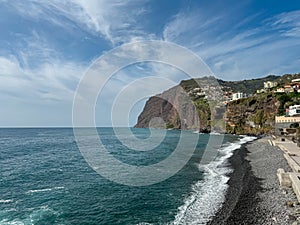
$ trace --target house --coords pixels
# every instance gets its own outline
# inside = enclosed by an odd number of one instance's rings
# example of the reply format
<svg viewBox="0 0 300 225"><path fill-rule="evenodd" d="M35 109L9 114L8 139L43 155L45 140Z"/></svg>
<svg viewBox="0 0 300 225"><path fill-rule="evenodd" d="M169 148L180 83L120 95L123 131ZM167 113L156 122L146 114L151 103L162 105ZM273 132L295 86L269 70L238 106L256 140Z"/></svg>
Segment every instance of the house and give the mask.
<svg viewBox="0 0 300 225"><path fill-rule="evenodd" d="M256 90L256 93L260 94L258 93L262 93L266 92L265 89L258 89L260 90Z"/></svg>
<svg viewBox="0 0 300 225"><path fill-rule="evenodd" d="M292 117L295 116L300 116L300 105L292 105L294 106L290 106L288 111L288 115Z"/></svg>
<svg viewBox="0 0 300 225"><path fill-rule="evenodd" d="M285 91L285 89L281 87L282 88L279 88L274 92L279 93L284 93Z"/></svg>
<svg viewBox="0 0 300 225"><path fill-rule="evenodd" d="M292 86L294 90L299 90L300 88L300 83L298 82L292 82L291 85Z"/></svg>
<svg viewBox="0 0 300 225"><path fill-rule="evenodd" d="M292 82L300 82L300 81L299 77L298 79L293 79Z"/></svg>
<svg viewBox="0 0 300 225"><path fill-rule="evenodd" d="M265 89L269 89L277 86L277 82L269 81L265 82L264 83L264 87Z"/></svg>
<svg viewBox="0 0 300 225"><path fill-rule="evenodd" d="M241 92L236 92L238 93L233 93L232 96L232 100L237 100L238 99L247 97L247 95Z"/></svg>
<svg viewBox="0 0 300 225"><path fill-rule="evenodd" d="M293 92L294 92L294 91L293 87L289 84L285 84L287 85L284 85L284 89L286 93Z"/></svg>

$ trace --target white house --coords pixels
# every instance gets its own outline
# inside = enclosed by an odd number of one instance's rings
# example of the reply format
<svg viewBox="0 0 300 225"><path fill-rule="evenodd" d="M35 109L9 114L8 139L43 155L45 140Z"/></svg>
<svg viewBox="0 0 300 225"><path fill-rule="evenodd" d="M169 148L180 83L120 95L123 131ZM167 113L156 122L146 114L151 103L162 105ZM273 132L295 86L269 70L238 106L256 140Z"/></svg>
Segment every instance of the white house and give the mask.
<svg viewBox="0 0 300 225"><path fill-rule="evenodd" d="M269 89L277 86L277 82L269 81L265 82L264 83L264 87L265 89Z"/></svg>
<svg viewBox="0 0 300 225"><path fill-rule="evenodd" d="M292 82L300 82L300 79L293 79Z"/></svg>
<svg viewBox="0 0 300 225"><path fill-rule="evenodd" d="M246 97L246 94L239 92L235 93L233 93L232 96L232 100L235 100Z"/></svg>
<svg viewBox="0 0 300 225"><path fill-rule="evenodd" d="M264 89L258 89L260 90L256 90L256 93L260 94L258 93L263 93L267 91Z"/></svg>
<svg viewBox="0 0 300 225"><path fill-rule="evenodd" d="M289 109L289 114L288 112L289 116L300 116L300 105L292 105L294 106L290 106Z"/></svg>

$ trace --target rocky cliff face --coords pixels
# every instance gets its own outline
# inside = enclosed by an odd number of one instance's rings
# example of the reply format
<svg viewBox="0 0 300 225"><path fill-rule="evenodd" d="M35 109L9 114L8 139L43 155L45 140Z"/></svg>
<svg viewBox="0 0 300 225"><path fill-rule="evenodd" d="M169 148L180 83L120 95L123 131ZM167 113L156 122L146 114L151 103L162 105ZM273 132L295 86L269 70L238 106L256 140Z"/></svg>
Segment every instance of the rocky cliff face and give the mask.
<svg viewBox="0 0 300 225"><path fill-rule="evenodd" d="M226 132L234 134L252 134L256 135L261 134L272 133L274 129L275 121L275 117L278 111L280 104L275 95L270 93L271 94L264 94L242 99L235 101L229 103L226 110L226 115L225 119L226 123Z"/></svg>
<svg viewBox="0 0 300 225"><path fill-rule="evenodd" d="M183 129L193 129L198 130L201 132L209 132L211 123L211 112L208 103L198 104L198 101L192 103L193 105L186 100L189 99L180 88L177 86L159 95L150 98L147 102L142 113L140 114L136 128L147 127ZM269 133L273 132L275 117L280 104L275 95L271 94L262 94L264 95L255 96L234 101L231 102L227 105L225 113L219 113L224 116L224 118L218 118L219 121L223 119L226 125L226 132L233 134L253 134L255 135ZM212 110L214 111L218 111L218 106ZM162 120L156 119L161 118Z"/></svg>
<svg viewBox="0 0 300 225"><path fill-rule="evenodd" d="M198 130L201 132L209 132L211 127L218 123L225 123L224 129L227 133L238 134L253 134L255 135L269 133L273 132L275 117L282 104L278 99L275 94L270 93L266 93L230 102L224 110L220 106L216 105L208 104L204 97L192 96L188 94L191 89L184 88L179 85L149 99L146 104L143 111L138 118L138 121L135 127L139 128L144 127L169 128L180 129L193 129Z"/></svg>
<svg viewBox="0 0 300 225"><path fill-rule="evenodd" d="M163 128L186 129L199 129L200 125L200 121L197 112L197 110L193 103L189 97L181 86L176 86L158 95L152 97L147 101L143 111L138 118L138 121L135 127L139 128L146 127Z"/></svg>

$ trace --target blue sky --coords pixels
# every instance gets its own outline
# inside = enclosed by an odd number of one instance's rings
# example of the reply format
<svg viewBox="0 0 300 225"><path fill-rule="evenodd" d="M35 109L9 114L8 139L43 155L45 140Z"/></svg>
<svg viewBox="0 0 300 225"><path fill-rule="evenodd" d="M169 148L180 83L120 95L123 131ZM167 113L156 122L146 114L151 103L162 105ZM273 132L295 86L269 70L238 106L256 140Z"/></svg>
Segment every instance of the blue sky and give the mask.
<svg viewBox="0 0 300 225"><path fill-rule="evenodd" d="M217 77L227 80L236 80L252 78L273 74L295 73L300 71L300 1L290 0L272 0L219 1L211 0L207 1L177 0L128 1L124 0L115 1L91 0L54 0L50 1L38 0L0 0L0 99L1 103L0 114L0 126L71 126L72 116L72 101L77 85L91 63L104 53L122 44L139 40L159 40L173 42L188 48L201 57ZM105 101L96 107L107 109L97 115L97 126L110 126L109 108L114 97L108 93ZM118 75L116 81L111 83L120 88L122 84L133 80L139 72L138 69L129 68ZM144 102L142 100L132 112L129 124L133 125ZM170 68L163 72L172 72Z"/></svg>

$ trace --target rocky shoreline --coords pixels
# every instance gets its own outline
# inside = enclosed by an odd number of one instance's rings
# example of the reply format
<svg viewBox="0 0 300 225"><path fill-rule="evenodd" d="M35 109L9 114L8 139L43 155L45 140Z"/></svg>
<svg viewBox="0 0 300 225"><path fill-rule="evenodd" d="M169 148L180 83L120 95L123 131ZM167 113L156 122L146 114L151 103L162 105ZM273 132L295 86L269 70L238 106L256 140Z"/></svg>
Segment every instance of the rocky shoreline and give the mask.
<svg viewBox="0 0 300 225"><path fill-rule="evenodd" d="M267 138L262 138L246 144L239 150L235 151L233 156L229 160L235 171L230 174L229 187L226 195L226 199L221 208L216 214L214 218L208 223L209 225L224 224L224 225L241 224L265 225L274 224L282 225L295 223L298 216L299 218L300 208L297 199L291 188L281 188L276 173L278 168L282 168L286 171L292 171L283 156L283 152L277 147L269 145Z"/></svg>

